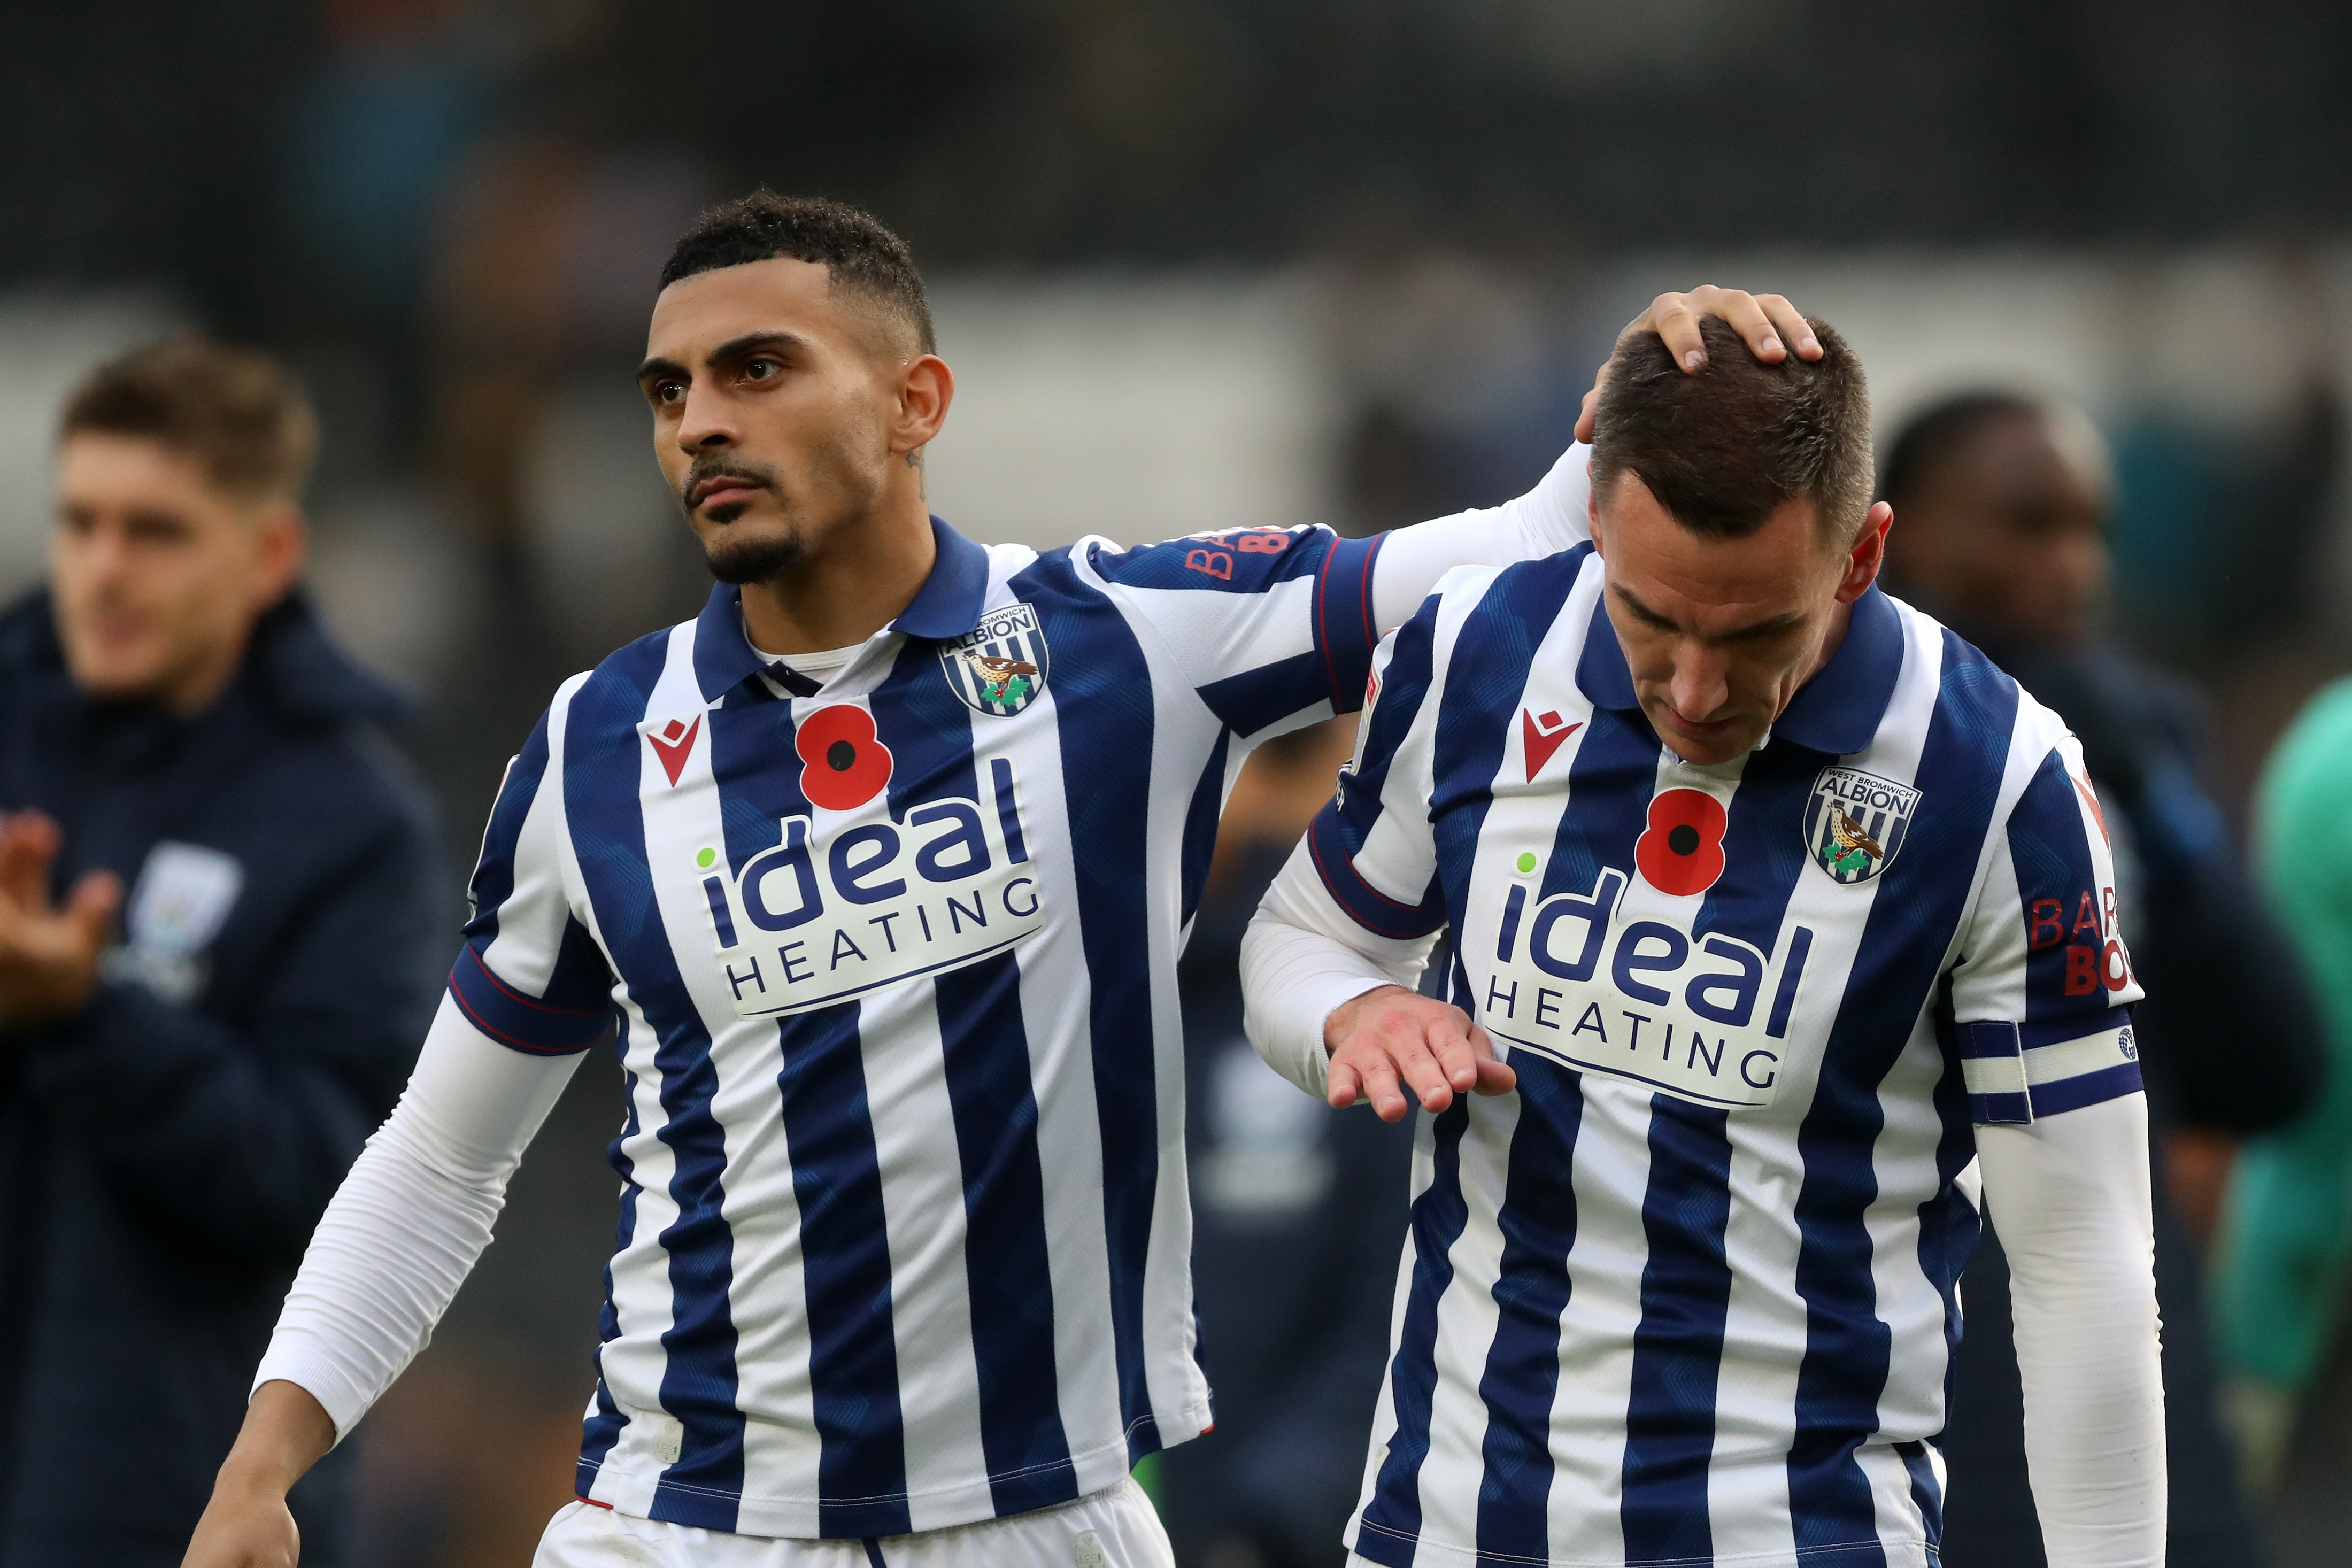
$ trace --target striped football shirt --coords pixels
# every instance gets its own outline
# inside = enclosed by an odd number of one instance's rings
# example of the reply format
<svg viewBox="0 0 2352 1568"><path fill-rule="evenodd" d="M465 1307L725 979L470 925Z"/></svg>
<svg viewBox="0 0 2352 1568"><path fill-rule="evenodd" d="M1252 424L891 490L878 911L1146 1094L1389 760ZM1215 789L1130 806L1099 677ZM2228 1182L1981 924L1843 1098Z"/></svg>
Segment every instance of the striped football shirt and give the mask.
<svg viewBox="0 0 2352 1568"><path fill-rule="evenodd" d="M1855 603L1844 640L1749 755L1718 766L1684 763L1652 731L1601 601L1602 565L1588 545L1520 567L1456 572L1381 652L1358 754L1307 841L1324 891L1366 933L1401 939L1452 928L1451 994L1487 1029L1519 1075L1517 1094L1458 1102L1422 1124L1388 1375L1350 1546L1377 1563L1930 1564L1939 1537L1945 1380L1960 1322L1955 1283L1979 1229L1974 1125L2027 1123L2141 1089L2127 1008L2140 994L2115 921L2110 851L2077 747L2059 721L1948 630L1874 589Z"/></svg>

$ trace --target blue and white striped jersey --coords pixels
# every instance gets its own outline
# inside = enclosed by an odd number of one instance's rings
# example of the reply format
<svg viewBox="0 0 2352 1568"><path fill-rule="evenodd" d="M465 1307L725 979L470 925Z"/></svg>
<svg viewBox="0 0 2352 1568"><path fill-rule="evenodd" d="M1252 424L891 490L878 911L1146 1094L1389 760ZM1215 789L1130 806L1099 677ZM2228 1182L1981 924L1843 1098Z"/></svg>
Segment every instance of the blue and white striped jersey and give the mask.
<svg viewBox="0 0 2352 1568"><path fill-rule="evenodd" d="M1954 1285L1979 1230L1973 1123L2027 1123L2140 1089L2127 1008L2140 994L2115 924L2109 850L2075 743L2054 716L1933 620L1873 590L1856 603L1846 639L1749 756L1718 766L1683 763L1647 725L1601 599L1602 567L1589 545L1517 568L1456 572L1381 652L1358 755L1306 842L1325 892L1366 933L1402 940L1452 927L1452 992L1507 1052L1519 1090L1423 1119L1387 1381L1350 1545L1376 1563L1932 1563L1940 1529L1939 1433L1959 1308Z"/></svg>
<svg viewBox="0 0 2352 1568"><path fill-rule="evenodd" d="M1059 551L974 545L937 522L938 564L908 608L820 691L755 653L740 629L739 591L719 589L698 619L642 639L565 685L508 775L489 827L452 993L477 1027L520 1051L577 1052L616 1023L629 1102L612 1157L623 1178L621 1217L578 1481L582 1495L644 1517L769 1537L866 1537L945 1527L1065 1501L1119 1481L1137 1458L1210 1426L1209 1394L1193 1355L1176 962L1206 870L1220 805L1249 743L1360 703L1376 640L1370 588L1382 541L1344 541L1324 529L1223 533L1127 551L1095 538Z"/></svg>

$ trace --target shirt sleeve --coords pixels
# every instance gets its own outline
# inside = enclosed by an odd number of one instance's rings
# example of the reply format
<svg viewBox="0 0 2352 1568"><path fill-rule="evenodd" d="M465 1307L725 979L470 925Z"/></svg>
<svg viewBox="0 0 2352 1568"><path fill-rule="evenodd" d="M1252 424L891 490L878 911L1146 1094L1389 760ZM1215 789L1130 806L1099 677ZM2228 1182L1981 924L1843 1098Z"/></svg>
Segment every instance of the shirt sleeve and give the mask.
<svg viewBox="0 0 2352 1568"><path fill-rule="evenodd" d="M486 831L481 855L469 887L470 915L447 988L463 1016L484 1035L513 1050L543 1056L583 1051L601 1038L612 1019L612 975L603 953L574 910L565 867L569 848L560 765L551 766L551 720L543 717L520 752L510 763Z"/></svg>
<svg viewBox="0 0 2352 1568"><path fill-rule="evenodd" d="M1082 547L1088 566L1147 619L1199 695L1230 729L1252 737L1359 709L1381 633L1408 618L1446 572L1463 566L1502 566L1569 549L1585 538L1588 450L1572 445L1535 488L1503 506L1465 512L1363 539L1347 539L1324 528L1225 530L1123 551L1099 539Z"/></svg>
<svg viewBox="0 0 2352 1568"><path fill-rule="evenodd" d="M2115 877L2104 816L2071 735L2052 747L2035 769L1994 841L1991 861L1964 935L1961 958L1951 973L1948 1044L1959 1061L1976 1124L2017 1125L2141 1091L2142 1083L2129 1009L2142 995L2116 915Z"/></svg>
<svg viewBox="0 0 2352 1568"><path fill-rule="evenodd" d="M1370 702L1360 724L1356 751L1341 772L1335 796L1310 822L1302 848L1326 895L1364 934L1391 941L1414 941L1428 936L1446 923L1428 804L1432 795L1436 698L1433 685L1436 621L1444 601L1433 596L1414 617L1383 643L1369 688Z"/></svg>

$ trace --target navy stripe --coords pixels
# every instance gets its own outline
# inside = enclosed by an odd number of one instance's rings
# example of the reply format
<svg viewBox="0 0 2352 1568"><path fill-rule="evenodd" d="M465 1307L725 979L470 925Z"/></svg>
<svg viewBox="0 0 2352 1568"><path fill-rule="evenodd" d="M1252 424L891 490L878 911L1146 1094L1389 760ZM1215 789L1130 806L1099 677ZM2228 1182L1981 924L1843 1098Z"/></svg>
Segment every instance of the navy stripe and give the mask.
<svg viewBox="0 0 2352 1568"><path fill-rule="evenodd" d="M1086 846L1070 865L1078 900L1077 923L1087 965L1090 1044L1101 1149L1110 1310L1122 1416L1132 1461L1162 1447L1146 1379L1142 1299L1159 1169L1155 1049L1149 959L1148 840L1138 819L1150 794L1155 734L1152 691L1143 653L1132 628L1102 595L1079 582L1066 556L1049 553L1013 580L1015 592L1036 604L1056 653L1053 691L1071 844Z"/></svg>
<svg viewBox="0 0 2352 1568"><path fill-rule="evenodd" d="M1800 1550L1877 1541L1874 1504L1855 1452L1878 1428L1877 1406L1890 1370L1891 1332L1877 1317L1866 1212L1878 1195L1871 1152L1885 1122L1877 1090L1905 1049L1922 998L1935 995L1949 935L1958 925L1998 795L2019 697L2015 685L1976 652L1946 632L1938 696L1916 776L1923 801L1900 855L1883 872L1798 1140L1804 1175L1794 1210L1801 1239L1794 1282L1808 1309L1808 1344L1798 1374L1795 1435L1788 1462L1795 1543ZM1851 1553L1855 1563L1884 1564L1884 1552L1874 1547Z"/></svg>
<svg viewBox="0 0 2352 1568"><path fill-rule="evenodd" d="M2130 1061L2064 1080L2032 1085L2029 1091L2035 1117L2051 1116L2143 1091L2141 1068L2137 1061Z"/></svg>
<svg viewBox="0 0 2352 1568"><path fill-rule="evenodd" d="M462 931L467 939L486 946L498 933L499 910L513 891L514 860L520 832L541 784L549 758L549 719L543 713L504 776L488 821L477 865L469 883L470 915Z"/></svg>
<svg viewBox="0 0 2352 1568"><path fill-rule="evenodd" d="M2108 1010L2113 996L2100 981L2104 967L2096 961L2109 934L2104 899L2110 887L2099 881L2074 786L2055 749L2045 757L2011 811L2007 826L2008 845L2018 884L2019 914L2029 932L2023 1022L2039 1024L2080 1019L2084 1022L2063 1039L2091 1032L2090 1018ZM2090 989L2070 996L2066 988L2071 968L2079 975L2079 958L2070 967L2070 947L2091 947Z"/></svg>
<svg viewBox="0 0 2352 1568"><path fill-rule="evenodd" d="M1354 865L1352 834L1339 813L1327 806L1311 821L1306 840L1310 858L1327 892L1349 917L1372 934L1397 938L1412 938L1425 936L1447 923L1447 911L1435 876L1417 904L1407 904L1391 897L1369 883Z"/></svg>
<svg viewBox="0 0 2352 1568"><path fill-rule="evenodd" d="M1909 1476L1912 1500L1920 1516L1925 1538L1932 1553L1939 1546L1942 1522L1942 1503L1940 1491L1924 1443L1916 1440L1895 1444L1895 1451L1902 1459Z"/></svg>
<svg viewBox="0 0 2352 1568"><path fill-rule="evenodd" d="M619 1336L611 1258L603 1269L604 1300L599 1316L599 1343L595 1355L597 1380L593 1409L585 1421L575 1481L575 1495L584 1498L591 1494L594 1479L628 1421L613 1399L604 1377L602 1364L603 1347ZM613 1254L617 1259L634 1241L640 1188L635 1178L634 1164L626 1152L626 1142L642 1131L636 1101L637 1076L625 1068L625 1103L628 1109L623 1128L608 1146L607 1158L623 1181ZM616 1027L616 1054L625 1064L627 1057L628 1025L626 1014L620 1015Z"/></svg>
<svg viewBox="0 0 2352 1568"><path fill-rule="evenodd" d="M1466 1225L1466 1205L1460 1185L1460 1145L1467 1125L1469 1099L1458 1096L1452 1107L1433 1119L1434 1178L1412 1206L1409 1232L1415 1260L1391 1373L1391 1395L1395 1424L1370 1499L1362 1512L1356 1552L1370 1560L1397 1568L1412 1568L1412 1542L1423 1526L1418 1478L1429 1453L1432 1408L1437 1378L1433 1357L1440 1301L1454 1277L1449 1252Z"/></svg>
<svg viewBox="0 0 2352 1568"><path fill-rule="evenodd" d="M448 977L448 989L470 1022L485 1034L513 1050L538 1055L572 1055L593 1045L612 1024L615 1010L609 998L610 978L602 956L583 926L567 915L565 938L556 970L562 988L551 981L548 999L534 998L504 982L488 968L475 941L463 946ZM563 962L576 945L584 945L594 964L593 1006L559 1005L562 993L582 991L585 965Z"/></svg>
<svg viewBox="0 0 2352 1568"><path fill-rule="evenodd" d="M1716 1404L1732 1275L1725 1251L1725 1232L1730 1209L1728 1113L1654 1094L1649 1135L1650 1170L1642 1209L1647 1253L1641 1286L1642 1317L1634 1333L1620 1515L1627 1562L1705 1561L1713 1553L1706 1478L1715 1441Z"/></svg>
<svg viewBox="0 0 2352 1568"><path fill-rule="evenodd" d="M1367 539L1333 539L1317 580L1313 612L1315 647L1325 687L1337 713L1347 714L1360 708L1372 659L1381 635L1372 604L1377 558L1386 536L1382 533Z"/></svg>
<svg viewBox="0 0 2352 1568"><path fill-rule="evenodd" d="M1189 925L1197 910L1212 862L1223 796L1223 784L1233 736L1230 730L1221 732L1197 782L1186 815L1180 861L1180 922Z"/></svg>
<svg viewBox="0 0 2352 1568"><path fill-rule="evenodd" d="M684 1425L680 1458L665 1471L649 1511L655 1519L723 1531L733 1531L743 1479L743 1418L737 1406L736 1333L730 1313L731 1231L724 1214L724 1134L709 1108L716 1082L708 1032L682 982L655 896L637 791L643 743L637 728L667 651L667 632L641 640L606 661L572 699L562 768L566 807L581 873L604 939L623 967L623 977L658 1039L656 1059L667 1123L656 1134L676 1154L670 1192L679 1217L662 1232L674 1300L672 1326L661 1336L667 1357L660 1392L662 1406Z"/></svg>
<svg viewBox="0 0 2352 1568"><path fill-rule="evenodd" d="M1000 1517L1070 1501L1080 1494L1060 1412L1055 1373L1055 1319L1037 1126L1015 954L1003 953L935 979L947 1081L962 1175L967 1223L966 1264L981 1407L982 1442L996 1512Z"/></svg>
<svg viewBox="0 0 2352 1568"><path fill-rule="evenodd" d="M1791 746L1774 744L1749 759L1729 804L1723 843L1727 866L1740 868L1736 875L1727 873L1705 894L1692 930L1694 946L1707 934L1719 932L1745 941L1773 958L1790 899L1809 858L1801 832L1790 831L1790 823L1801 821L1818 771L1820 757Z"/></svg>
<svg viewBox="0 0 2352 1568"><path fill-rule="evenodd" d="M780 1026L782 1062L776 1079L799 1215L814 1418L819 1437L819 1534L828 1537L904 1533L910 1530L888 1245L882 1188L860 1046L857 1002L848 1002L803 1014Z"/></svg>
<svg viewBox="0 0 2352 1568"><path fill-rule="evenodd" d="M1962 1336L1962 1317L1958 1283L1980 1237L1981 1217L1974 1204L1958 1188L1957 1178L1977 1155L1971 1101L1958 1070L1948 1068L1938 1079L1931 1096L1941 1128L1936 1156L1938 1181L1935 1194L1920 1205L1917 1256L1922 1271L1937 1291L1943 1303L1946 1351L1945 1412L1950 1412L1956 1354ZM1933 1545L1940 1537L1940 1493L1935 1493L1936 1509L1928 1539ZM1937 1002L1939 1021L1948 1009L1948 996Z"/></svg>
<svg viewBox="0 0 2352 1568"><path fill-rule="evenodd" d="M1360 746L1360 763L1342 770L1335 800L1319 810L1309 828L1309 842L1324 881L1340 904L1369 929L1383 935L1421 935L1435 927L1404 913L1410 908L1370 889L1354 871L1352 862L1385 810L1382 797L1396 752L1404 742L1429 695L1433 674L1435 601L1429 601L1398 633Z"/></svg>
<svg viewBox="0 0 2352 1568"><path fill-rule="evenodd" d="M1644 719L1597 707L1570 772L1567 806L1560 818L1538 896L1593 892L1605 867L1618 869L1630 881L1637 875L1633 849L1645 829L1651 800L1654 797L1660 743Z"/></svg>
<svg viewBox="0 0 2352 1568"><path fill-rule="evenodd" d="M1193 536L1124 549L1097 545L1088 549L1088 562L1104 579L1131 587L1253 595L1321 570L1336 536L1327 528L1301 528L1295 529L1233 529L1213 536Z"/></svg>
<svg viewBox="0 0 2352 1568"><path fill-rule="evenodd" d="M1576 1239L1580 1216L1570 1174L1583 1106L1579 1073L1531 1054L1517 1062L1519 1116L1509 1145L1504 1199L1497 1220L1504 1242L1493 1296L1498 1313L1478 1392L1487 1410L1476 1528L1478 1550L1524 1561L1549 1560L1548 1500L1554 1470L1550 1449L1550 1423L1559 1369L1560 1320L1572 1292L1567 1260Z"/></svg>
<svg viewBox="0 0 2352 1568"><path fill-rule="evenodd" d="M1332 701L1328 666L1321 652L1307 652L1233 674L1197 687L1197 695L1223 725L1241 735L1253 736L1279 727ZM1363 679L1360 674L1354 691L1360 706ZM1368 653L1360 669L1370 669Z"/></svg>

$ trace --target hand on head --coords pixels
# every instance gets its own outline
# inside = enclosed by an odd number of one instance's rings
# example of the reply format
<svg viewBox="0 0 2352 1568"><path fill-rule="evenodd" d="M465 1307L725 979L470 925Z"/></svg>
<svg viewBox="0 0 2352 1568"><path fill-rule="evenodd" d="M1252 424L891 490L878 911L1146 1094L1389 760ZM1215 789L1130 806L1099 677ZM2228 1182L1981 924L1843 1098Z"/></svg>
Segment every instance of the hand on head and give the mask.
<svg viewBox="0 0 2352 1568"><path fill-rule="evenodd" d="M1791 341L1801 360L1818 361L1824 352L1801 312L1780 294L1755 295L1706 284L1688 293L1663 293L1620 333L1620 340L1637 332L1657 331L1685 373L1695 372L1707 360L1699 322L1706 316L1717 316L1736 329L1758 360L1776 364L1785 358ZM1573 436L1580 442L1591 442L1601 391L1610 371L1605 362L1584 397Z"/></svg>
<svg viewBox="0 0 2352 1568"><path fill-rule="evenodd" d="M1496 1059L1490 1037L1460 1009L1391 984L1364 993L1334 1009L1325 1023L1325 1044L1330 1057L1326 1097L1334 1107L1344 1109L1366 1099L1383 1121L1397 1122L1410 1110L1406 1089L1433 1114L1448 1109L1456 1092L1497 1095L1516 1089L1516 1072Z"/></svg>
<svg viewBox="0 0 2352 1568"><path fill-rule="evenodd" d="M108 872L89 873L76 883L62 907L53 904L48 889L50 871L62 842L57 822L37 811L0 814L0 1027L45 1023L80 1009L97 984L100 965L122 894L119 880Z"/></svg>

